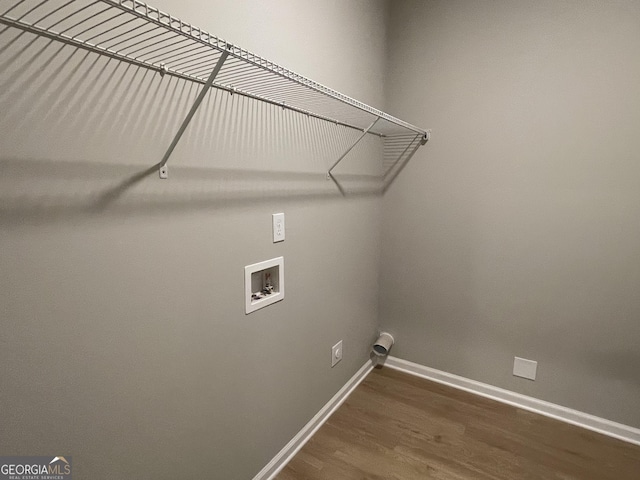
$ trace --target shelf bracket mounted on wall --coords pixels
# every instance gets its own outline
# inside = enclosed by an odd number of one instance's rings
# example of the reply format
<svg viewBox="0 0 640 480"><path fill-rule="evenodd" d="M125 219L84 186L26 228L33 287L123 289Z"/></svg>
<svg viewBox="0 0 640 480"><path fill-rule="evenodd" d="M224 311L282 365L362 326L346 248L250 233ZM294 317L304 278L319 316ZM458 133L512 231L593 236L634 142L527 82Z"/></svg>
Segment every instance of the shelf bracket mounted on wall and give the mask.
<svg viewBox="0 0 640 480"><path fill-rule="evenodd" d="M215 66L187 115L162 159L159 165L159 175L161 179L168 179L168 169L166 165L167 162L172 153L203 100L214 81L230 52L224 50L221 55Z"/></svg>
<svg viewBox="0 0 640 480"><path fill-rule="evenodd" d="M375 125L380 118L381 117L377 117L367 128L363 130L363 132L357 140L340 156L328 170L326 178L329 180L333 178L332 171L356 146L369 132L374 125Z"/></svg>

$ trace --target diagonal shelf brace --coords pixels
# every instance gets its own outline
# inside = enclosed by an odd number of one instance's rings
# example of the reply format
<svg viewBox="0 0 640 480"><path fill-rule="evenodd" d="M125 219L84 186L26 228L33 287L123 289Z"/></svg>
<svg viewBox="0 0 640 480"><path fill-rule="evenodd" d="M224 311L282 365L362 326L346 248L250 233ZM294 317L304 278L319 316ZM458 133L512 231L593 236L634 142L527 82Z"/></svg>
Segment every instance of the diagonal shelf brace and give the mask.
<svg viewBox="0 0 640 480"><path fill-rule="evenodd" d="M214 81L229 54L229 52L225 50L220 57L210 75L191 108L162 159L159 165L159 172L160 178L164 179L168 178L168 172L166 164L169 158L185 131L187 127Z"/></svg>
<svg viewBox="0 0 640 480"><path fill-rule="evenodd" d="M333 177L331 172L349 153L368 133L371 129L377 122L381 118L378 116L363 132L359 138L340 156L328 170L327 175L327 181Z"/></svg>

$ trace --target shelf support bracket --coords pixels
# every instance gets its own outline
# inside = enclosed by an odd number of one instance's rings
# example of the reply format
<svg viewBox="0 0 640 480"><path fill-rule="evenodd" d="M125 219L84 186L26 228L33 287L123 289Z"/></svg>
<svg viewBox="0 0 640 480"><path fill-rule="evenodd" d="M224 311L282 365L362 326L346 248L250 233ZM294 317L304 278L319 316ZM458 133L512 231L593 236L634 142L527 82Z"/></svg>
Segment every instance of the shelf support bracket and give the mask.
<svg viewBox="0 0 640 480"><path fill-rule="evenodd" d="M340 156L328 170L327 175L327 180L333 178L332 171L351 151L368 133L371 129L377 122L381 117L377 117L363 132L359 138Z"/></svg>
<svg viewBox="0 0 640 480"><path fill-rule="evenodd" d="M181 138L204 98L214 81L229 54L228 50L224 50L211 73L183 122L170 145L159 164L159 172L160 178L164 179L168 178L168 172L166 164L173 151Z"/></svg>

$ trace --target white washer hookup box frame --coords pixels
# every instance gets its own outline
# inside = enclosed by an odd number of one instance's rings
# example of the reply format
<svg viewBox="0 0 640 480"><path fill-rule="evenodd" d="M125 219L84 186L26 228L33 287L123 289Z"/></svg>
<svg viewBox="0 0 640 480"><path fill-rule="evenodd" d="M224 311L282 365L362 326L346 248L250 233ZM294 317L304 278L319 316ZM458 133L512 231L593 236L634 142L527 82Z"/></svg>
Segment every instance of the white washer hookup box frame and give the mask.
<svg viewBox="0 0 640 480"><path fill-rule="evenodd" d="M245 266L245 313L248 314L284 299L285 288L284 275L284 259L283 256Z"/></svg>

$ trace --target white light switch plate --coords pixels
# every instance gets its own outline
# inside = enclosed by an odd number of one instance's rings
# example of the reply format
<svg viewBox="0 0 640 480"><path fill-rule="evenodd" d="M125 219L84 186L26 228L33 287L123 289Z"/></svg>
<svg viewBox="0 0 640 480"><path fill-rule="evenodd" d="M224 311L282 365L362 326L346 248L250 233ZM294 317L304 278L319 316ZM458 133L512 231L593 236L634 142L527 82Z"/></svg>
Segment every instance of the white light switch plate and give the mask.
<svg viewBox="0 0 640 480"><path fill-rule="evenodd" d="M273 243L281 242L285 240L285 218L284 213L278 213L272 215L273 227Z"/></svg>
<svg viewBox="0 0 640 480"><path fill-rule="evenodd" d="M514 357L513 375L525 378L532 380L535 380L537 372L537 361L525 359L518 357Z"/></svg>
<svg viewBox="0 0 640 480"><path fill-rule="evenodd" d="M337 344L332 347L332 362L331 366L333 367L339 362L342 360L343 350L342 344L342 340L340 340Z"/></svg>

